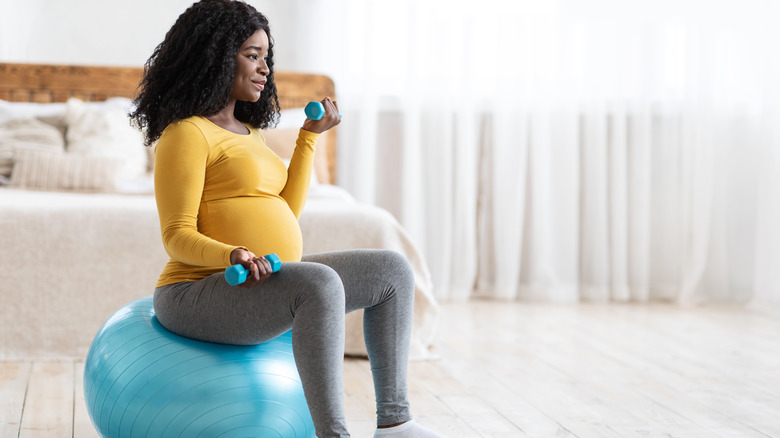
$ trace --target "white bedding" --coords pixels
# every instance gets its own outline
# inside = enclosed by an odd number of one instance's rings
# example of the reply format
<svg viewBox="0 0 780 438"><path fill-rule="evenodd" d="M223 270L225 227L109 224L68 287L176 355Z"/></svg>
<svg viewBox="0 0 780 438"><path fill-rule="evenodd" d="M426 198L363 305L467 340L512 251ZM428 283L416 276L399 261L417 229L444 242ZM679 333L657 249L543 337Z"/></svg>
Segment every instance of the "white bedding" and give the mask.
<svg viewBox="0 0 780 438"><path fill-rule="evenodd" d="M130 301L151 294L158 275L167 258L160 241L158 220L153 196L146 194L129 194L46 192L1 188L0 196L0 359L55 357L84 357L94 335L105 320L118 308ZM416 279L415 320L411 353L412 358L426 358L435 327L438 307L432 295L430 276L424 261L404 230L390 214L380 208L356 202L344 191L333 186L318 185L313 188L300 222L304 237L304 253L353 248L384 248L396 250L405 255L413 266ZM348 314L346 354L365 355L360 313Z"/></svg>

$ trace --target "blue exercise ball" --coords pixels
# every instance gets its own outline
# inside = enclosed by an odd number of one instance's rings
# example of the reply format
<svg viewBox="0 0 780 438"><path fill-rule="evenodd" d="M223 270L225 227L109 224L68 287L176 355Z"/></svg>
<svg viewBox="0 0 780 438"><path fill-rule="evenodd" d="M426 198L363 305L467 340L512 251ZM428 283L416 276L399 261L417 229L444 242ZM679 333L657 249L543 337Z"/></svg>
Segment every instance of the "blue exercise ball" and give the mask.
<svg viewBox="0 0 780 438"><path fill-rule="evenodd" d="M197 341L173 334L161 326L154 313L152 297L148 296L134 301L120 309L105 322L93 341L85 362L84 387L86 405L92 421L101 436L114 438L135 437L277 437L282 438L315 437L315 432L293 357L290 331L264 344L249 346L236 346Z"/></svg>

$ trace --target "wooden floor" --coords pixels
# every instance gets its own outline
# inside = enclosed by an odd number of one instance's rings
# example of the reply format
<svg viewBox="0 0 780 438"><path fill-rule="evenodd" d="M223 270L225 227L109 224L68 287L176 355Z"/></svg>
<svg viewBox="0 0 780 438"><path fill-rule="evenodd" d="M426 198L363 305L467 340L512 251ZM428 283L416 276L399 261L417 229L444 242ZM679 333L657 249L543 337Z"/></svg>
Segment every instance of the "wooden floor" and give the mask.
<svg viewBox="0 0 780 438"><path fill-rule="evenodd" d="M600 438L623 437L701 437L780 438L780 311L729 307L682 308L669 305L536 305L511 303L476 302L444 305L435 350L438 359L410 363L410 400L418 421L450 437L557 437ZM82 393L83 362L20 362L0 362L0 437L96 437L85 410ZM353 436L366 438L373 433L373 391L367 361L349 359L345 363L347 415Z"/></svg>

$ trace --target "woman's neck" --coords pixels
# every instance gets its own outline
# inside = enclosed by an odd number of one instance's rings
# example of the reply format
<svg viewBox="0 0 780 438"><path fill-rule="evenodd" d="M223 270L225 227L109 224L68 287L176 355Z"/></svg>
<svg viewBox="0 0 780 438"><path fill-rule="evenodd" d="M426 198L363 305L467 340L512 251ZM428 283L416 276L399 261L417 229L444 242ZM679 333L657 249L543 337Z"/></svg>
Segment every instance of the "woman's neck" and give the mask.
<svg viewBox="0 0 780 438"><path fill-rule="evenodd" d="M248 128L239 121L234 115L235 105L235 100L228 101L228 105L215 115L205 117L210 121L216 125L224 129L237 134L248 134L249 132Z"/></svg>

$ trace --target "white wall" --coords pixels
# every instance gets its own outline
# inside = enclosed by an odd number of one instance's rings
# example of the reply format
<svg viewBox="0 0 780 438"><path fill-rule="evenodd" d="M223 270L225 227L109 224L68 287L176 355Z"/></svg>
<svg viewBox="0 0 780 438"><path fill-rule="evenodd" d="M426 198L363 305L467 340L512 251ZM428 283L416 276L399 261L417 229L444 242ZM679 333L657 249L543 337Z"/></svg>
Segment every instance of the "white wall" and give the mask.
<svg viewBox="0 0 780 438"><path fill-rule="evenodd" d="M0 0L0 62L133 66L142 66L175 20L195 0ZM268 16L276 43L276 61L278 70L302 70L300 59L296 58L298 40L296 36L298 11L293 2L266 0L250 0L249 3Z"/></svg>

